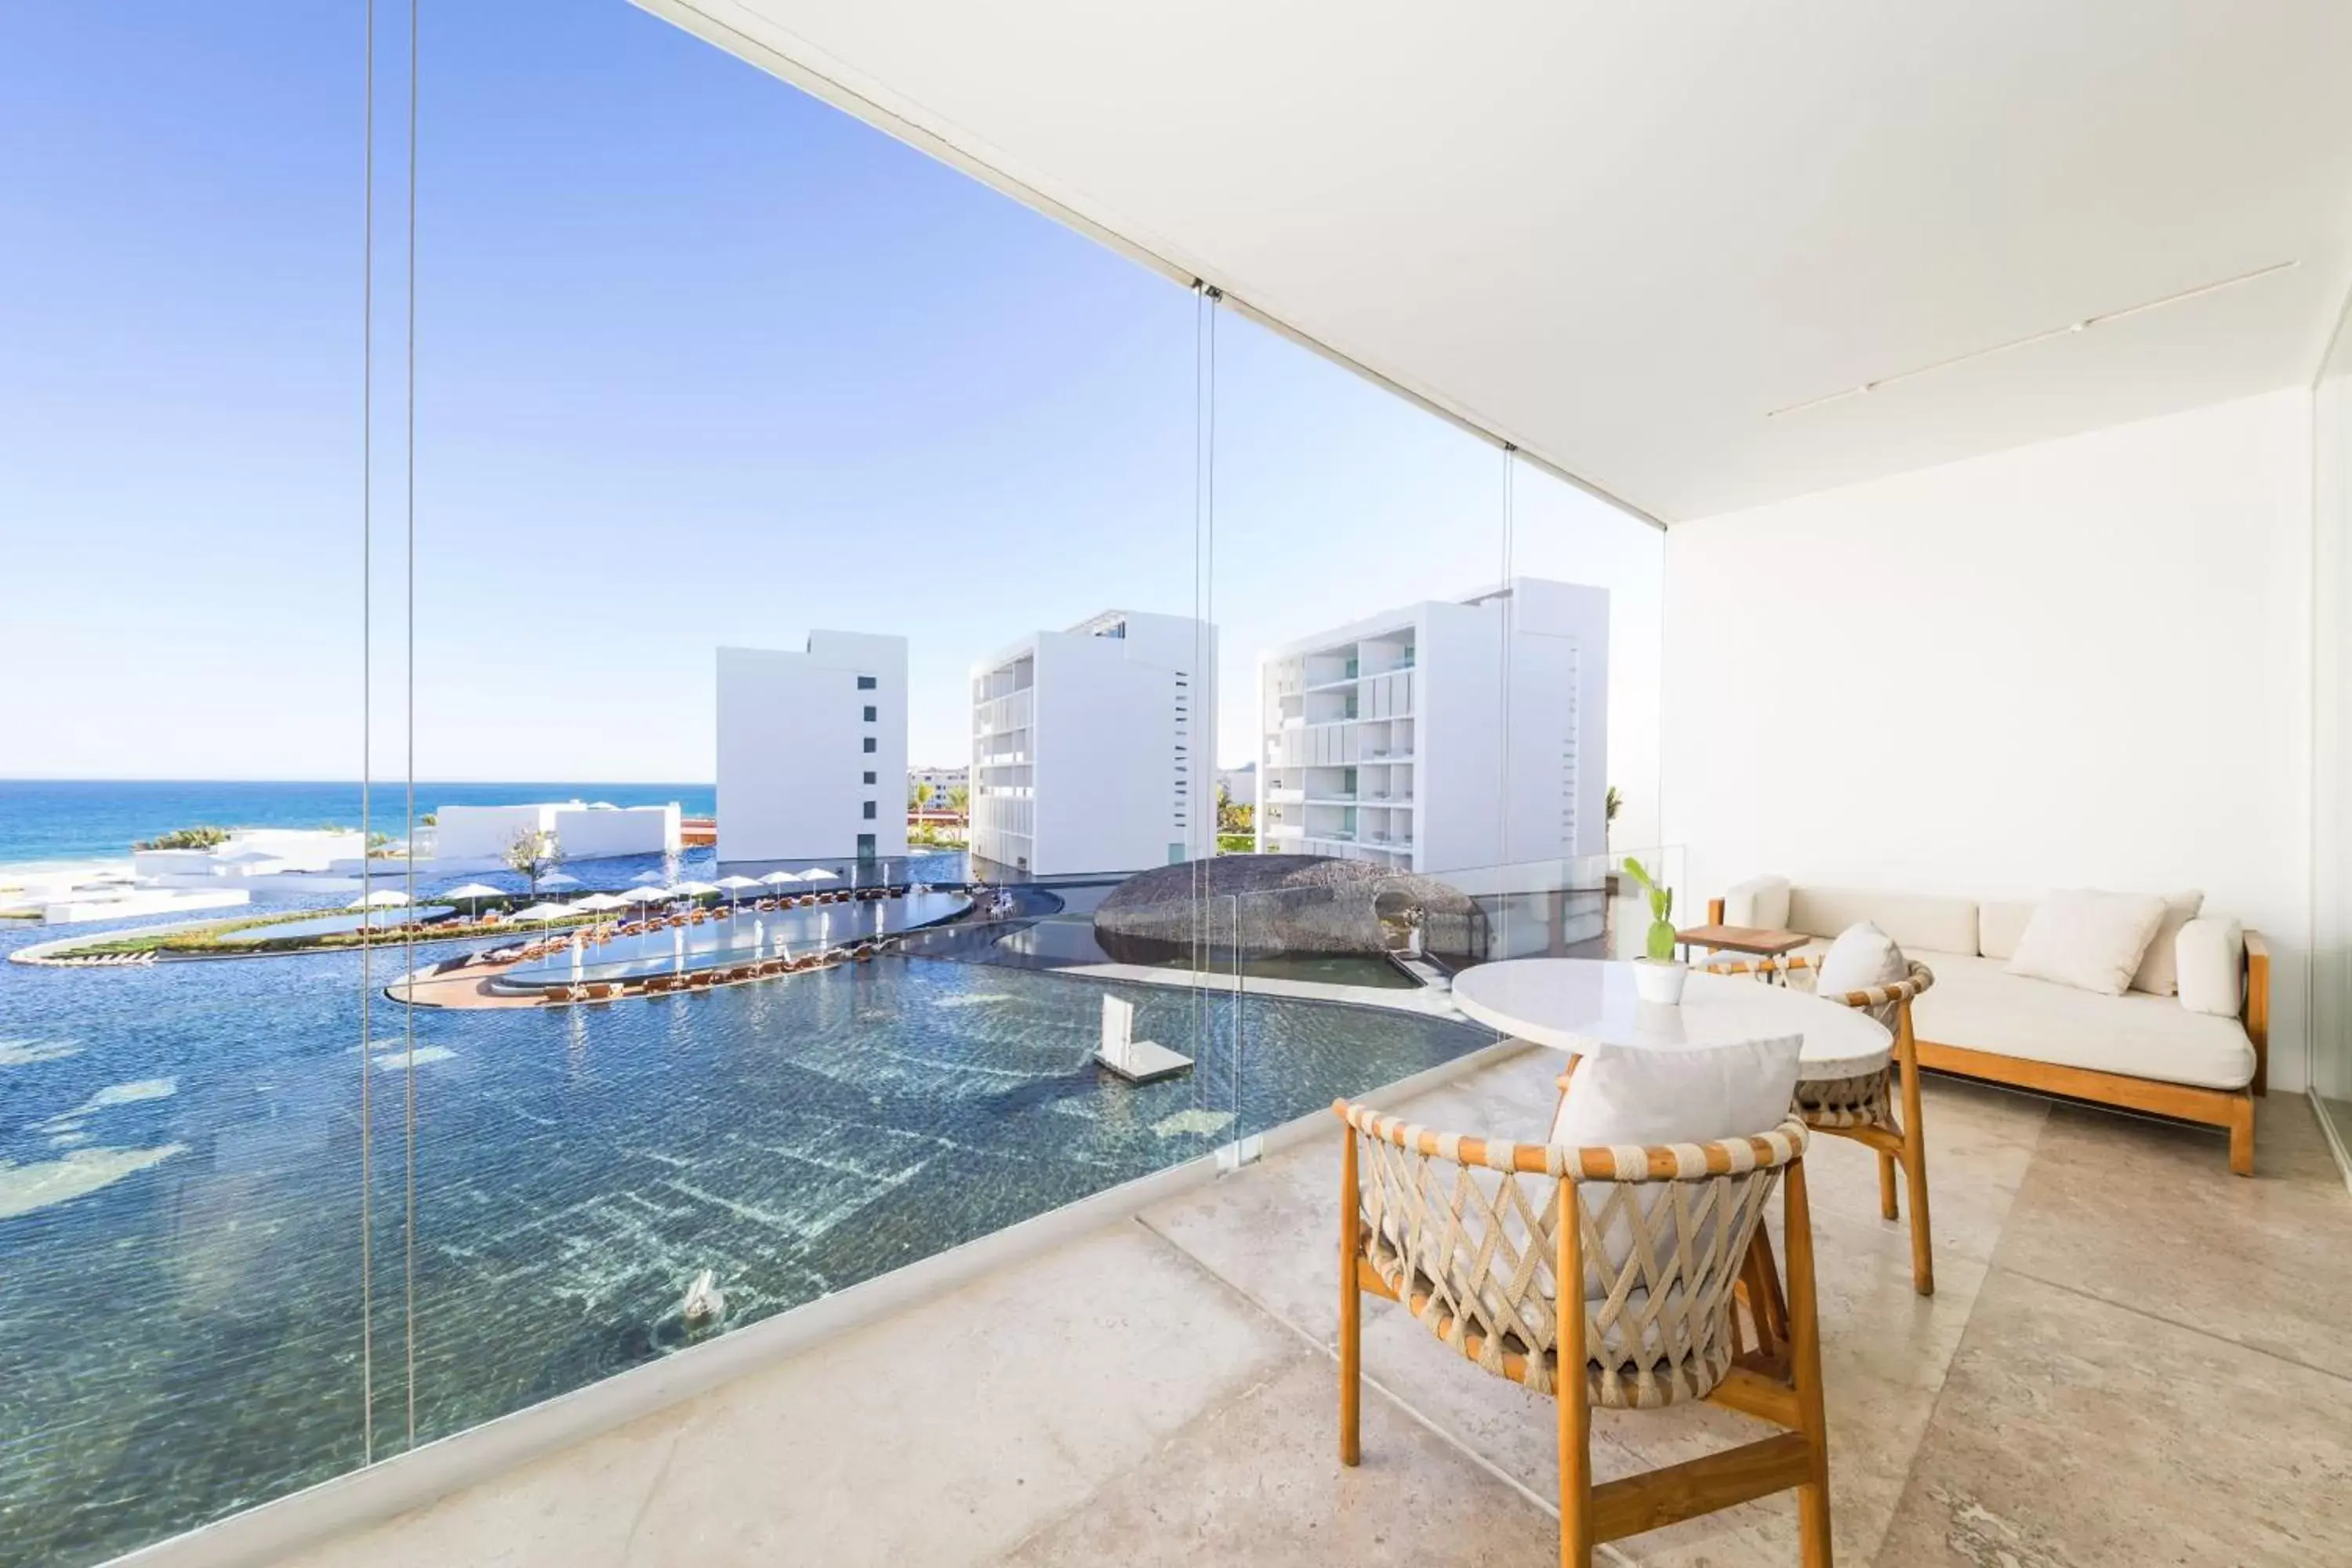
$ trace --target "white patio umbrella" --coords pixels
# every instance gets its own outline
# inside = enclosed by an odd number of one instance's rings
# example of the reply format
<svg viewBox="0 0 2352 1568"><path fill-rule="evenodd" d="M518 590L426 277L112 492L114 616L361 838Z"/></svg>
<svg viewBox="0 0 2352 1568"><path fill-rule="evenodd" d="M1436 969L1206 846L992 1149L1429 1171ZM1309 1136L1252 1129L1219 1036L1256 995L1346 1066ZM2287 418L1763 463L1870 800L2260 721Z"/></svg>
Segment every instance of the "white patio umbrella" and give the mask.
<svg viewBox="0 0 2352 1568"><path fill-rule="evenodd" d="M383 889L369 894L345 908L354 910L396 907L408 904L410 900L406 893L396 889Z"/></svg>
<svg viewBox="0 0 2352 1568"><path fill-rule="evenodd" d="M678 884L669 890L675 897L697 898L722 890L718 887L710 884L689 880Z"/></svg>
<svg viewBox="0 0 2352 1568"><path fill-rule="evenodd" d="M631 900L625 897L609 893L595 893L574 901L570 907L572 910L593 915L630 908Z"/></svg>
<svg viewBox="0 0 2352 1568"><path fill-rule="evenodd" d="M504 889L478 882L466 884L441 895L446 898L470 900L469 916L478 914L478 903L483 898L504 897Z"/></svg>
<svg viewBox="0 0 2352 1568"><path fill-rule="evenodd" d="M550 922L556 918L570 914L572 910L567 906L559 902L542 901L518 911L514 918L519 921L537 921Z"/></svg>
<svg viewBox="0 0 2352 1568"><path fill-rule="evenodd" d="M738 874L721 878L717 884L718 888L728 892L731 905L743 889L757 889L761 884L758 879Z"/></svg>
<svg viewBox="0 0 2352 1568"><path fill-rule="evenodd" d="M647 870L635 875L632 879L635 883L658 887L667 880L665 873L656 870Z"/></svg>
<svg viewBox="0 0 2352 1568"><path fill-rule="evenodd" d="M580 885L580 879L560 871L556 871L541 876L539 879L539 886L545 888L574 887Z"/></svg>
<svg viewBox="0 0 2352 1568"><path fill-rule="evenodd" d="M818 867L802 874L802 879L807 881L834 881L839 879L838 874L829 868Z"/></svg>
<svg viewBox="0 0 2352 1568"><path fill-rule="evenodd" d="M803 879L799 875L788 870L777 870L764 876L759 879L763 885L774 887L798 883Z"/></svg>

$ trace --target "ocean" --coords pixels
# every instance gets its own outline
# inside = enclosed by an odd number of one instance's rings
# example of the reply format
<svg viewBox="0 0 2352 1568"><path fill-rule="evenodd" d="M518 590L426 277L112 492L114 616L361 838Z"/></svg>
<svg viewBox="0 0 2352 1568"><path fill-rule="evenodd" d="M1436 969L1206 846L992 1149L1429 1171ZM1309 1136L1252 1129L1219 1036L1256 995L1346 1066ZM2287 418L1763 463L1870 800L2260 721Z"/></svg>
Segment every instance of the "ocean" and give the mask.
<svg viewBox="0 0 2352 1568"><path fill-rule="evenodd" d="M358 782L0 780L0 866L80 861L127 857L133 842L182 827L359 827L362 818L362 790ZM687 816L711 816L715 810L715 785L709 784L494 783L419 782L415 788L419 816L446 805L493 805L577 799L626 805L678 803ZM371 815L377 830L401 834L407 786L401 779L378 779L373 784Z"/></svg>

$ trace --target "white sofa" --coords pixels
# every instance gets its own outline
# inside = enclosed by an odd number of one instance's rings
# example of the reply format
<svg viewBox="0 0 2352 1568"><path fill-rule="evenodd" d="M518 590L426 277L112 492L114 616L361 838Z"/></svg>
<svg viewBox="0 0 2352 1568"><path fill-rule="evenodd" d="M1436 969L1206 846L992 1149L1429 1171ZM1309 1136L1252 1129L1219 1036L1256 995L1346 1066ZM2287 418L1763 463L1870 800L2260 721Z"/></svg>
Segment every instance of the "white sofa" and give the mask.
<svg viewBox="0 0 2352 1568"><path fill-rule="evenodd" d="M2242 1002L2235 1016L2190 1010L2175 995L2132 991L2115 996L2010 973L2006 966L2035 904L1801 885L1768 876L1742 883L1709 905L1709 919L1723 924L1785 930L1815 937L1814 951L1852 924L1870 921L1935 973L1935 984L1914 1003L1913 1020L1921 1066L2128 1109L2180 1118L2228 1129L2232 1171L2252 1173L2252 1097L2265 1093L2269 973L2267 950L2258 931L2245 931L2240 963Z"/></svg>

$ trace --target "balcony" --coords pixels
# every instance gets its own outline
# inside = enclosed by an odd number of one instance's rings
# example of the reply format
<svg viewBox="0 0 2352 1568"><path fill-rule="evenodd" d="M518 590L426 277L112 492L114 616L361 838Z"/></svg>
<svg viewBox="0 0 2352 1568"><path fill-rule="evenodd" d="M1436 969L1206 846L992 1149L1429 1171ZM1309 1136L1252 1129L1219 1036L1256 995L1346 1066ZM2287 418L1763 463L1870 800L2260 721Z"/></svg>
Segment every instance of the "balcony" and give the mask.
<svg viewBox="0 0 2352 1568"><path fill-rule="evenodd" d="M1367 1301L1363 1468L1334 1462L1335 1313L1328 1244L1339 1139L1313 1127L1304 1142L1230 1175L1073 1226L1045 1251L978 1268L916 1300L855 1286L825 1310L865 1331L804 1342L749 1374L287 1565L438 1568L459 1542L509 1542L522 1563L655 1563L665 1543L691 1538L712 1562L754 1558L783 1540L821 1540L837 1562L1198 1564L1262 1561L1421 1563L1433 1542L1451 1563L1556 1564L1551 1402L1510 1393L1388 1302ZM1902 1229L1877 1222L1870 1152L1820 1140L1815 1225L1839 1563L1855 1567L2005 1559L2018 1529L2057 1542L2156 1542L2174 1504L2151 1494L2113 1411L2195 1398L2199 1474L2269 1518L2296 1521L2299 1546L2332 1555L2342 1533L2280 1451L2312 1452L2340 1436L2341 1385L2299 1358L2316 1350L2315 1321L2270 1356L2227 1337L2220 1304L2261 1300L2274 1263L2260 1237L2210 1223L2233 1193L2181 1129L2137 1127L1934 1078L1925 1111L1940 1128L1938 1191L1979 1196L1951 1211L1959 1266L1930 1301L1911 1295ZM1384 1108L1436 1129L1545 1124L1561 1058L1534 1048ZM1797 1562L1793 1509L1768 1500L1622 1542L1622 1561L1778 1568ZM1767 1430L1706 1405L1603 1416L1599 1481ZM2307 1111L2273 1097L2263 1133L2280 1133L2282 1171L2265 1210L2328 1213L2343 1195ZM2195 1311L2126 1237L2203 1235ZM2039 1453L2112 1457L2095 1489L2016 1465L2020 1439ZM2151 1183L2086 1182L2084 1173L2168 1152L2185 1161ZM2178 1384L2182 1365L2263 1397L2191 1396ZM1953 1513L1952 1495L2002 1500L2000 1514ZM2313 1263L2344 1290L2352 1268L2337 1252ZM1332 1557L1339 1540L1390 1543L1388 1552ZM971 1378L972 1344L992 1346L986 1379Z"/></svg>

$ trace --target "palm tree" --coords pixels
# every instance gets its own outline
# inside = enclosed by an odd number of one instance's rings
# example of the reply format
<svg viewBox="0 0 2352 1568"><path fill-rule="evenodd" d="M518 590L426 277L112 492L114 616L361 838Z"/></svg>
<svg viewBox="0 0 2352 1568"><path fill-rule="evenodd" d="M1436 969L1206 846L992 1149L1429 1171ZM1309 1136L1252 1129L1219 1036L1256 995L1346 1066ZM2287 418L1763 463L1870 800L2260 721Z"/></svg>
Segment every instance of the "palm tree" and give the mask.
<svg viewBox="0 0 2352 1568"><path fill-rule="evenodd" d="M969 786L965 784L955 784L947 791L949 805L961 820L966 816L970 795Z"/></svg>

